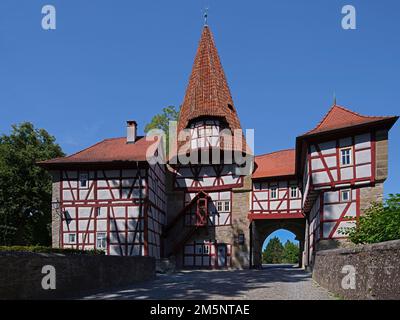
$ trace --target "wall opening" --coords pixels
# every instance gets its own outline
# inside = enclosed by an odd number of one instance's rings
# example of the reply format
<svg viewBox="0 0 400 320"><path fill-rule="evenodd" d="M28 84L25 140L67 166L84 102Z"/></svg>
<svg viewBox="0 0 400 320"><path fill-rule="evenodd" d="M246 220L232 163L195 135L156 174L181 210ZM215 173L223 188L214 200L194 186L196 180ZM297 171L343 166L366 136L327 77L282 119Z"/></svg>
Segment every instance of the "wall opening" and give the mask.
<svg viewBox="0 0 400 320"><path fill-rule="evenodd" d="M271 264L291 264L297 266L299 265L300 253L300 245L298 240L296 240L296 235L288 230L283 229L279 229L271 233L266 237L262 246L262 254L261 252L262 262L263 266Z"/></svg>

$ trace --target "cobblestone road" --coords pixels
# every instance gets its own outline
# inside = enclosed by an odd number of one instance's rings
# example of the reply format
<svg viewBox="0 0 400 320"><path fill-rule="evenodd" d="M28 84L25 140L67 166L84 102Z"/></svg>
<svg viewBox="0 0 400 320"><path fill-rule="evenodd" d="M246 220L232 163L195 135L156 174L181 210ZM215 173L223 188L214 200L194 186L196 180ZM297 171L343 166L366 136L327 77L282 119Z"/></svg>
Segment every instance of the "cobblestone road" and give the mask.
<svg viewBox="0 0 400 320"><path fill-rule="evenodd" d="M278 265L273 266L265 266L263 270L209 271L184 271L166 275L158 275L155 280L137 284L128 288L112 290L103 293L99 293L84 297L83 299L231 299L303 299L310 300L333 299L332 295L324 289L315 284L312 280L310 274L302 270L289 265Z"/></svg>

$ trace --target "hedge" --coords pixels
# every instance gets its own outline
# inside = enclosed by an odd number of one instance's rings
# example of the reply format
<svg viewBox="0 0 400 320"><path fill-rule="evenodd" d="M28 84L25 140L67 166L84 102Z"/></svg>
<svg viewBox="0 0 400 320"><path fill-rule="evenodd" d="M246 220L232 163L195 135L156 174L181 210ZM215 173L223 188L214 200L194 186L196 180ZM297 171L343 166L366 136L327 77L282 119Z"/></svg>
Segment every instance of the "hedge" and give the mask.
<svg viewBox="0 0 400 320"><path fill-rule="evenodd" d="M55 248L43 246L0 246L0 252L24 252L45 253L49 253L72 254L95 255L105 255L104 251L98 250L84 250L65 248L66 249L59 248Z"/></svg>

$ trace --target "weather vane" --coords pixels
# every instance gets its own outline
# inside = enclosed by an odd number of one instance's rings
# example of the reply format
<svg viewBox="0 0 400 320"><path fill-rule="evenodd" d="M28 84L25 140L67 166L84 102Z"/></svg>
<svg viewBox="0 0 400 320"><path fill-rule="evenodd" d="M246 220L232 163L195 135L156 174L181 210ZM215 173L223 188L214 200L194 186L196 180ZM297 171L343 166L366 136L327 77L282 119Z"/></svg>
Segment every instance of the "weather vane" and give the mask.
<svg viewBox="0 0 400 320"><path fill-rule="evenodd" d="M203 14L204 18L204 25L207 26L208 24L208 7L206 7L204 11L204 16Z"/></svg>

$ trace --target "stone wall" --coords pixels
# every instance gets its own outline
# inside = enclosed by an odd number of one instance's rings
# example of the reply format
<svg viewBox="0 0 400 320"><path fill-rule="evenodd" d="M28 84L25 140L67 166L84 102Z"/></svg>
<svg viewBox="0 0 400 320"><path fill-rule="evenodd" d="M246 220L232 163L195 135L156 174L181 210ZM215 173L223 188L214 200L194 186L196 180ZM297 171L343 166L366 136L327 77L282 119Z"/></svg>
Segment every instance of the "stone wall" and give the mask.
<svg viewBox="0 0 400 320"><path fill-rule="evenodd" d="M382 202L383 200L383 183L377 183L373 186L369 186L360 188L360 208L361 214L364 214L366 209L370 207L372 202Z"/></svg>
<svg viewBox="0 0 400 320"><path fill-rule="evenodd" d="M60 238L61 216L62 213L60 207L60 171L52 171L51 173L53 182L52 185L52 245L55 249L60 247Z"/></svg>
<svg viewBox="0 0 400 320"><path fill-rule="evenodd" d="M222 231L224 227L220 230L218 230L217 240L221 242L232 243L232 267L238 269L248 269L250 266L250 223L248 219L250 197L252 185L251 176L245 176L243 179L243 187L232 189L232 226L228 228L230 229L228 234ZM238 244L236 240L239 234L244 234L245 239L244 244Z"/></svg>
<svg viewBox="0 0 400 320"><path fill-rule="evenodd" d="M376 244L359 246L353 248L343 249L326 250L317 252L313 272L313 279L322 286L334 293L347 299L400 299L400 240L395 240ZM351 281L349 277L349 271L354 267L355 274L355 289L351 288ZM347 284L350 288L344 289L342 285L343 280L345 285ZM342 268L348 268L346 273Z"/></svg>
<svg viewBox="0 0 400 320"><path fill-rule="evenodd" d="M378 131L377 131L375 136L376 146L376 162L375 179L378 181L383 181L387 178L388 172L388 130L380 130Z"/></svg>
<svg viewBox="0 0 400 320"><path fill-rule="evenodd" d="M0 252L0 299L52 299L76 297L86 293L92 290L100 290L122 286L130 285L136 282L155 278L155 259L150 257L128 257L93 255L72 255L13 252ZM42 273L42 268L46 265L54 266L56 273L56 290L44 290L41 284L43 277L47 275Z"/></svg>

